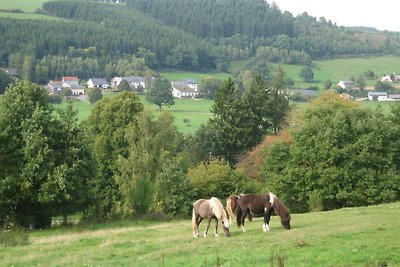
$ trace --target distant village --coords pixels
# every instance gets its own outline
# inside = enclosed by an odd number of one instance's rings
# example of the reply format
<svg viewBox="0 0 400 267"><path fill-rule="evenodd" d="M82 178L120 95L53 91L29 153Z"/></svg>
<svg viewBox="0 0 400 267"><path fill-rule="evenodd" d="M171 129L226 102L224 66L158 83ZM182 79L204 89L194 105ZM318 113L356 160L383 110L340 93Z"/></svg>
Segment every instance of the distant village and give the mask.
<svg viewBox="0 0 400 267"><path fill-rule="evenodd" d="M124 81L129 86L129 90L137 92L142 92L146 90L146 83L144 77L137 76L115 77L109 82L104 78L91 78L86 81L81 81L77 76L65 76L58 80L50 80L48 84L44 87L48 90L49 94L62 94L64 90L71 90L71 96L76 97L87 95L87 89L98 88L102 89L102 92L107 89L114 91L119 91L119 85ZM172 93L175 98L199 98L198 82L194 79L188 78L180 81L172 81L171 83ZM361 101L367 100L372 101L400 101L400 93L393 93L382 91L370 90L366 90L368 93L366 97L358 98L354 100ZM308 89L292 89L288 90L289 95L298 94L312 98L317 96L317 91ZM358 90L354 82L349 80L342 80L335 86L339 89L346 90ZM385 75L379 80L384 83L396 83L400 82L400 75L394 74L389 75ZM18 77L17 71L13 68L2 68L2 70L12 77ZM347 93L340 93L343 98L353 99L353 97Z"/></svg>

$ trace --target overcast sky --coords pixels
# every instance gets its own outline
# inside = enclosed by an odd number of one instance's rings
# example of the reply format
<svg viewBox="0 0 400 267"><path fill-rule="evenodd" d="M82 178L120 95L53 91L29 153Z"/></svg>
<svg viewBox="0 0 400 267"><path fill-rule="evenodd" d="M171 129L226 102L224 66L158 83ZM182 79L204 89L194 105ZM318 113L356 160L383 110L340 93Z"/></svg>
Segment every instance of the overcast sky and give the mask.
<svg viewBox="0 0 400 267"><path fill-rule="evenodd" d="M316 18L325 17L326 20L330 20L340 26L362 26L373 27L379 30L400 31L400 1L396 0L362 1L364 0L273 0L267 0L268 3L275 2L279 7L283 11L287 10L295 16L304 12Z"/></svg>

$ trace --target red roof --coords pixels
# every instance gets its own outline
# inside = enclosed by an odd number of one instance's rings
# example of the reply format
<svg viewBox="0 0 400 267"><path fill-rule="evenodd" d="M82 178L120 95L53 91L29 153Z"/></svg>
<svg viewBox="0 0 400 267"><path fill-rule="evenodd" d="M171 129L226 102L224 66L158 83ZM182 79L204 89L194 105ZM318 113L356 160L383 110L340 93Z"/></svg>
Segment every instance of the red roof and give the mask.
<svg viewBox="0 0 400 267"><path fill-rule="evenodd" d="M79 81L78 77L72 76L65 76L61 79L64 81Z"/></svg>

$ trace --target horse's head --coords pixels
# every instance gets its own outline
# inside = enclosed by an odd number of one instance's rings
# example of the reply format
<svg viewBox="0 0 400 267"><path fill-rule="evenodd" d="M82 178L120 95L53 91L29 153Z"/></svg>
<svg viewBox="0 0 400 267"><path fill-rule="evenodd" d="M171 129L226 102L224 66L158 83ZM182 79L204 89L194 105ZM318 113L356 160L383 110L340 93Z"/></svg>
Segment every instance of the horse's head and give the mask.
<svg viewBox="0 0 400 267"><path fill-rule="evenodd" d="M281 223L285 229L289 230L291 228L290 221L290 216L284 219L281 219Z"/></svg>
<svg viewBox="0 0 400 267"><path fill-rule="evenodd" d="M229 227L229 221L227 220L223 220L222 222L222 226L224 233L225 236L228 237L230 236Z"/></svg>

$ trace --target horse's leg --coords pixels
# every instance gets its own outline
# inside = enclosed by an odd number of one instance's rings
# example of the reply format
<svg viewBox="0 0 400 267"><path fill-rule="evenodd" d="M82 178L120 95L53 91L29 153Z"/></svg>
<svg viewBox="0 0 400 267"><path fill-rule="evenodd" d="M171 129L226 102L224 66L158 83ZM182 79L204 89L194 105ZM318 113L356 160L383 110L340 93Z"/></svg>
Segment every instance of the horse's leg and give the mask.
<svg viewBox="0 0 400 267"><path fill-rule="evenodd" d="M218 237L217 229L218 227L218 220L219 219L215 218L215 228L214 233L215 237Z"/></svg>
<svg viewBox="0 0 400 267"><path fill-rule="evenodd" d="M264 211L264 218L263 231L265 232L270 231L269 225L270 219L270 217L273 211L273 208L271 207L267 208L265 208Z"/></svg>
<svg viewBox="0 0 400 267"><path fill-rule="evenodd" d="M246 232L246 230L244 226L245 219L248 213L249 213L249 209L246 209L245 213L244 211L241 217L241 223L242 231L245 232Z"/></svg>
<svg viewBox="0 0 400 267"><path fill-rule="evenodd" d="M204 237L207 237L208 230L210 225L211 219L212 218L208 218L208 220L206 228L204 233Z"/></svg>
<svg viewBox="0 0 400 267"><path fill-rule="evenodd" d="M195 238L196 237L199 237L199 225L202 220L202 218L198 215L196 215L195 220L195 225L194 230L195 230L193 234Z"/></svg>

